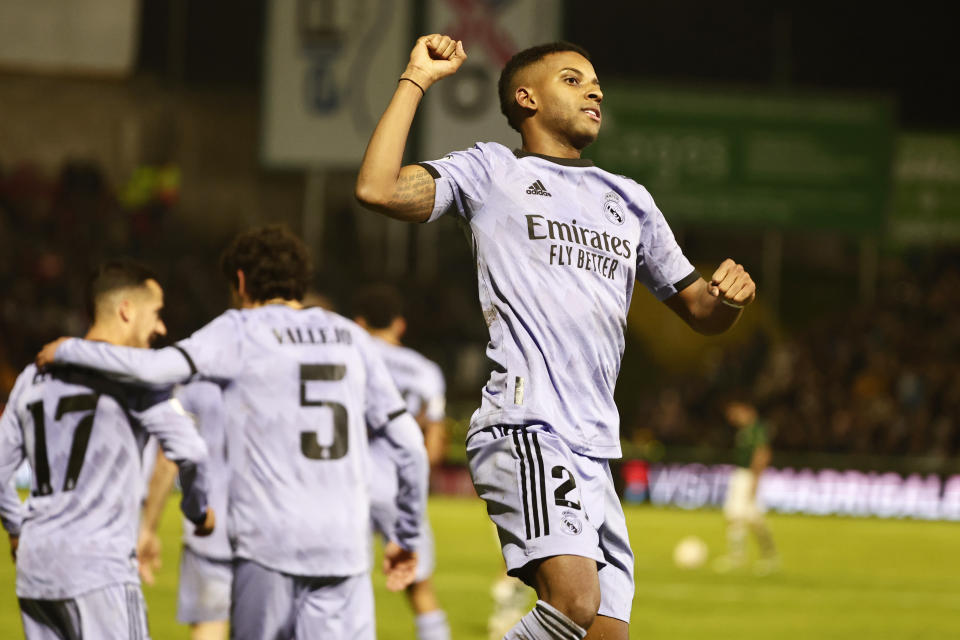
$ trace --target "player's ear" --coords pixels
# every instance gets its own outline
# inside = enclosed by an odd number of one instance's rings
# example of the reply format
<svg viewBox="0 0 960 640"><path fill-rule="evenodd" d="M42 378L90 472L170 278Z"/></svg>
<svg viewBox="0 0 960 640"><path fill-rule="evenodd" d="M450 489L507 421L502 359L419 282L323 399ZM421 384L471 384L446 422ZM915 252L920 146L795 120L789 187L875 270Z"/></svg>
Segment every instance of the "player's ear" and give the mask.
<svg viewBox="0 0 960 640"><path fill-rule="evenodd" d="M125 297L119 301L117 308L117 313L123 322L130 322L133 315L133 306L129 298Z"/></svg>
<svg viewBox="0 0 960 640"><path fill-rule="evenodd" d="M242 299L246 296L245 276L244 272L239 268L236 273L236 289L239 297Z"/></svg>
<svg viewBox="0 0 960 640"><path fill-rule="evenodd" d="M405 333L407 329L407 325L406 321L404 317L401 316L394 319L393 322L395 331L398 337L402 337Z"/></svg>
<svg viewBox="0 0 960 640"><path fill-rule="evenodd" d="M528 87L519 86L515 93L515 101L522 107L534 111L538 110L538 105L536 99Z"/></svg>

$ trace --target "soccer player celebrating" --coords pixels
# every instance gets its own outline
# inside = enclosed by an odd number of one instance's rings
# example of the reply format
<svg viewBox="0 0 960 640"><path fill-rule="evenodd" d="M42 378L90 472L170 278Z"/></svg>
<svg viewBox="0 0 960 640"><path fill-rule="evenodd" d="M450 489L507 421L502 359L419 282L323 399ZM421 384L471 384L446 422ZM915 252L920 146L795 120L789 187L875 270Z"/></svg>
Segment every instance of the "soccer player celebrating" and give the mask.
<svg viewBox="0 0 960 640"><path fill-rule="evenodd" d="M371 334L373 344L382 357L393 380L406 401L408 413L415 417L423 432L430 463L435 466L442 461L446 442L445 413L445 382L440 367L415 351L402 345L400 341L406 330L402 299L399 292L384 284L359 290L353 302L354 320ZM425 516L420 543L417 549L418 563L415 581L405 590L414 613L418 640L450 640L450 631L446 616L439 603L430 580L434 569L435 555L433 533ZM392 536L390 529L395 520L396 476L388 453L380 443L372 442L370 449L372 460L371 514L375 530L389 540Z"/></svg>
<svg viewBox="0 0 960 640"><path fill-rule="evenodd" d="M482 310L491 334L486 354L495 364L467 438L467 452L474 484L498 528L507 569L537 589L539 603L505 637L509 639L626 639L634 587L625 518L610 476L608 459L620 457L619 416L612 397L624 346L624 330L635 279L696 330L710 335L730 328L755 295L755 285L743 267L728 258L705 282L686 259L650 194L633 180L602 171L580 154L599 135L603 94L587 52L566 42L542 45L518 53L504 67L499 82L500 106L511 126L521 134L522 148L516 152L496 143L483 143L434 161L401 167L407 135L419 102L434 83L456 72L467 56L461 42L436 34L418 38L390 103L371 137L358 177L355 195L368 207L397 219L427 223L447 213L462 217L472 233Z"/></svg>
<svg viewBox="0 0 960 640"><path fill-rule="evenodd" d="M18 378L0 422L0 485L5 487L25 457L34 471L17 550L17 590L26 638L148 638L147 620L134 559L141 497L140 454L148 435L155 436L166 455L178 464L185 497L180 507L200 533L211 533L215 516L207 505L205 477L197 465L205 462L207 450L194 426L168 391L147 390L117 383L77 367L58 367L43 371L30 364ZM163 291L150 271L132 263L116 262L103 265L90 282L89 301L94 320L85 338L103 344L147 347L154 337L166 333L160 314L163 304Z"/></svg>
<svg viewBox="0 0 960 640"><path fill-rule="evenodd" d="M368 438L382 438L395 464L398 486L395 538L384 549L388 588L403 589L413 580L416 567L415 551L426 497L427 461L422 436L364 329L333 312L301 306L310 273L306 248L300 240L279 226L241 232L224 252L221 263L240 309L226 311L187 339L162 350L128 349L73 339L61 339L45 346L37 360L88 365L121 376L158 384L180 383L198 375L223 385L230 477L228 522L234 546L234 576L231 597L231 636L237 640L286 638L371 639L375 636L373 597L369 574L369 469Z"/></svg>

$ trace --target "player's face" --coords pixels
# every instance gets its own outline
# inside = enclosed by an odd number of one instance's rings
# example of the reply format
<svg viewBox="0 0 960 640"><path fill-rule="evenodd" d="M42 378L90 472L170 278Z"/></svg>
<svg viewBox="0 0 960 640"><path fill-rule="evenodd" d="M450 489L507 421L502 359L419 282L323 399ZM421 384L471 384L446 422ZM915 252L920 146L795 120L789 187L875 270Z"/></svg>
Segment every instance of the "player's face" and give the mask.
<svg viewBox="0 0 960 640"><path fill-rule="evenodd" d="M157 282L151 279L145 283L141 291L131 301L134 312L131 318L131 327L130 346L146 348L159 336L166 335L166 328L161 317L161 312L163 308L163 290Z"/></svg>
<svg viewBox="0 0 960 640"><path fill-rule="evenodd" d="M601 103L603 96L596 73L591 63L579 53L570 51L548 54L538 65L535 89L541 98L537 115L548 128L562 136L577 149L583 149L597 138L601 124Z"/></svg>

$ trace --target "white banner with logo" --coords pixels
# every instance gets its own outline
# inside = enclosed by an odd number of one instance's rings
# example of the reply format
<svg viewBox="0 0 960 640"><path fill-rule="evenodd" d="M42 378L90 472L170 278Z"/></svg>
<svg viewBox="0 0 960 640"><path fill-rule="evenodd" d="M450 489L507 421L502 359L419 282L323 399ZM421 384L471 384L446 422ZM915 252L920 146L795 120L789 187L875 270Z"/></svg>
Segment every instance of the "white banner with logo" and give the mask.
<svg viewBox="0 0 960 640"><path fill-rule="evenodd" d="M267 165L299 168L354 167L358 165L374 128L395 89L397 80L406 64L413 41L410 22L411 0L275 0L268 3L268 20L265 48L261 157Z"/></svg>
<svg viewBox="0 0 960 640"><path fill-rule="evenodd" d="M510 128L500 111L497 90L497 83L501 69L513 54L529 47L559 39L562 5L554 0L429 0L427 7L427 33L442 33L463 41L468 58L458 72L437 84L428 92L423 109L422 157L426 159L439 158L454 150L468 148L478 141L497 141L513 149L520 146L519 134Z"/></svg>

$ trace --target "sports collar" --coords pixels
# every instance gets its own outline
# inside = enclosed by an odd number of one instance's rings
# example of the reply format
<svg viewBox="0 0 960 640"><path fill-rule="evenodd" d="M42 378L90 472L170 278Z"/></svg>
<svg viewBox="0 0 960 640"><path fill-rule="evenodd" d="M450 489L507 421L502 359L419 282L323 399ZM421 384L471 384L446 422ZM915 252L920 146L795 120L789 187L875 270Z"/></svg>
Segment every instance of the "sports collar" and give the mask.
<svg viewBox="0 0 960 640"><path fill-rule="evenodd" d="M566 166L583 167L587 167L594 166L592 160L581 158L565 158L555 157L537 153L527 152L516 148L513 152L517 158L530 157L536 157L558 164Z"/></svg>

